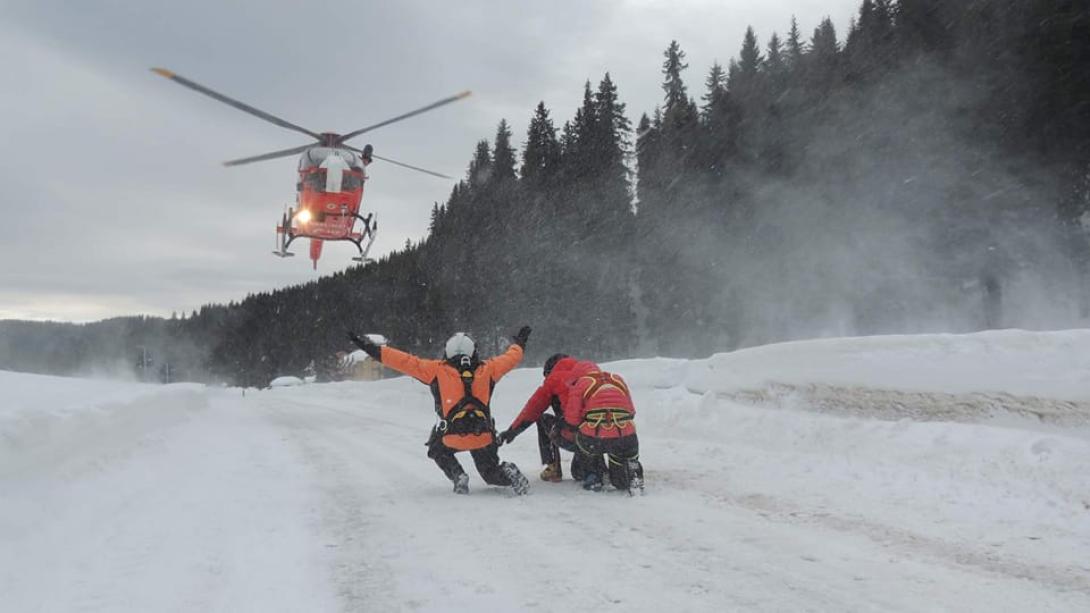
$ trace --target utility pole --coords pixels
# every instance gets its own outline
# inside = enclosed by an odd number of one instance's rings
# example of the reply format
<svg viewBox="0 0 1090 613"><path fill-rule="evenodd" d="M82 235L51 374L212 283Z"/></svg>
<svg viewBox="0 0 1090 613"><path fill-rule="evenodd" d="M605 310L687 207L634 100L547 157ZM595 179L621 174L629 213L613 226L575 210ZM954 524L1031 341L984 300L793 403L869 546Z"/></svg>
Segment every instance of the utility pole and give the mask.
<svg viewBox="0 0 1090 613"><path fill-rule="evenodd" d="M141 381L147 382L147 369L149 364L148 351L146 346L140 346L141 354L140 364L141 372Z"/></svg>

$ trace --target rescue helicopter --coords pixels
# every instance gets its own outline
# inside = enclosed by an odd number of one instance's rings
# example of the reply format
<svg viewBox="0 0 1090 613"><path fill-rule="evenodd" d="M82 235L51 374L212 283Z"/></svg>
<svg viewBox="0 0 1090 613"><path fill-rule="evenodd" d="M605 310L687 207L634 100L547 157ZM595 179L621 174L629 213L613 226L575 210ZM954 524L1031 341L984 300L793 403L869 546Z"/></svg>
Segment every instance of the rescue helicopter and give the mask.
<svg viewBox="0 0 1090 613"><path fill-rule="evenodd" d="M375 239L377 220L373 212L363 217L360 212L367 166L375 159L440 178L452 180L449 176L377 155L369 143L361 149L344 144L349 140L376 129L429 111L467 97L471 92L465 91L383 121L343 134L311 131L210 89L164 68L151 68L153 72L188 88L281 127L305 134L317 142L278 151L228 161L223 164L230 167L295 155L299 155L295 205L287 208L276 228L276 248L272 253L282 258L294 256L288 249L297 238L310 238L309 255L315 270L325 241L347 241L356 246L359 255L352 260L362 263L369 262L367 255ZM357 232L355 225L357 221L362 225Z"/></svg>

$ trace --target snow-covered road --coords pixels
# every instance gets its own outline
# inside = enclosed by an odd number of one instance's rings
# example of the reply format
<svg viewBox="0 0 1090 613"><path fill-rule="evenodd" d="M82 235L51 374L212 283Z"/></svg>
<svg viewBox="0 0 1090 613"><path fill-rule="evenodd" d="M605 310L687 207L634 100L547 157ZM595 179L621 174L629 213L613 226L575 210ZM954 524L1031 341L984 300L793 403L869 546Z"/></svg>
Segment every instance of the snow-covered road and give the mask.
<svg viewBox="0 0 1090 613"><path fill-rule="evenodd" d="M1062 374L1038 360L1040 370L1071 384L1046 401L1049 386L1025 356L1012 360L1037 387L1028 391L996 378L988 388L882 382L879 389L950 395L965 402L973 393L1004 393L1030 405L1066 402L1062 425L1006 413L955 421L889 418L890 407L875 407L875 416L831 412L828 398L813 407L803 390L814 383L785 365L774 380L724 383L723 357L702 361L649 360L616 365L634 386L648 489L644 497L582 492L573 482L541 484L532 430L500 453L533 477L531 496L520 497L483 485L470 466L471 496L454 496L422 446L433 418L428 389L407 379L255 391L108 384L0 373L16 405L0 411L0 609L7 611L124 611L691 610L1090 610L1090 432L1082 418L1090 407L1075 383L1090 373L1077 359ZM505 425L540 378L536 370L516 371L497 388L496 414ZM852 402L874 397L861 383L821 372L830 389L853 390ZM745 363L769 360L767 352L732 357L731 377L745 372ZM1090 348L1086 334L1071 333L1073 356ZM987 367L988 358L979 352L956 378L963 383L970 367ZM1011 359L1012 341L996 336L996 355ZM887 341L897 357L911 350Z"/></svg>

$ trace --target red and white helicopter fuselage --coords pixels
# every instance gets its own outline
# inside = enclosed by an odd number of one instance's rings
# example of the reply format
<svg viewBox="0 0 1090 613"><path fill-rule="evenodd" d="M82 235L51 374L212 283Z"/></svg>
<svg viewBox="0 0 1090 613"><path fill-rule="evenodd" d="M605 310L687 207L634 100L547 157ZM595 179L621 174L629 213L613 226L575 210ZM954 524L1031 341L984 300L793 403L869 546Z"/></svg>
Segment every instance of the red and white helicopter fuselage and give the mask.
<svg viewBox="0 0 1090 613"><path fill-rule="evenodd" d="M376 226L373 215L361 216L359 211L367 178L366 168L370 161L370 148L365 148L361 154L349 149L332 146L316 146L308 149L300 156L296 189L296 203L285 214L277 228L277 250L273 253L284 258L293 254L286 250L296 238L311 238L309 255L315 267L321 255L323 241L351 241L359 251L358 261L364 261L375 236ZM362 224L358 231L355 227L357 220Z"/></svg>

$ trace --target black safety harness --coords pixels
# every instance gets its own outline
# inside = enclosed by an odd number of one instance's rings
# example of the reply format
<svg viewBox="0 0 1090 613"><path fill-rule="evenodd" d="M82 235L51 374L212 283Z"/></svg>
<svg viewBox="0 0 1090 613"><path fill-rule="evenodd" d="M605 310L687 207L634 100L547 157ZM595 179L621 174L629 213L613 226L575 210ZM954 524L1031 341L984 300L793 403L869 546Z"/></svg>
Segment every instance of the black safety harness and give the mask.
<svg viewBox="0 0 1090 613"><path fill-rule="evenodd" d="M444 418L443 412L442 401L437 382L433 384L433 391L436 401L435 409L439 420L436 425L436 431L441 435L451 434L456 435L477 435L489 432L494 433L494 421L491 416L489 406L474 395L472 389L477 369L481 364L474 360L468 364L458 363L447 361L450 365L458 370L464 387L464 395L450 410Z"/></svg>
<svg viewBox="0 0 1090 613"><path fill-rule="evenodd" d="M593 428L595 438L601 436L602 430L624 429L633 422L633 415L631 411L623 407L600 407L586 411L581 425ZM630 394L626 384L613 374L598 371L583 376L592 380L592 384L583 394L584 402L587 401L605 388L611 387L627 395Z"/></svg>

